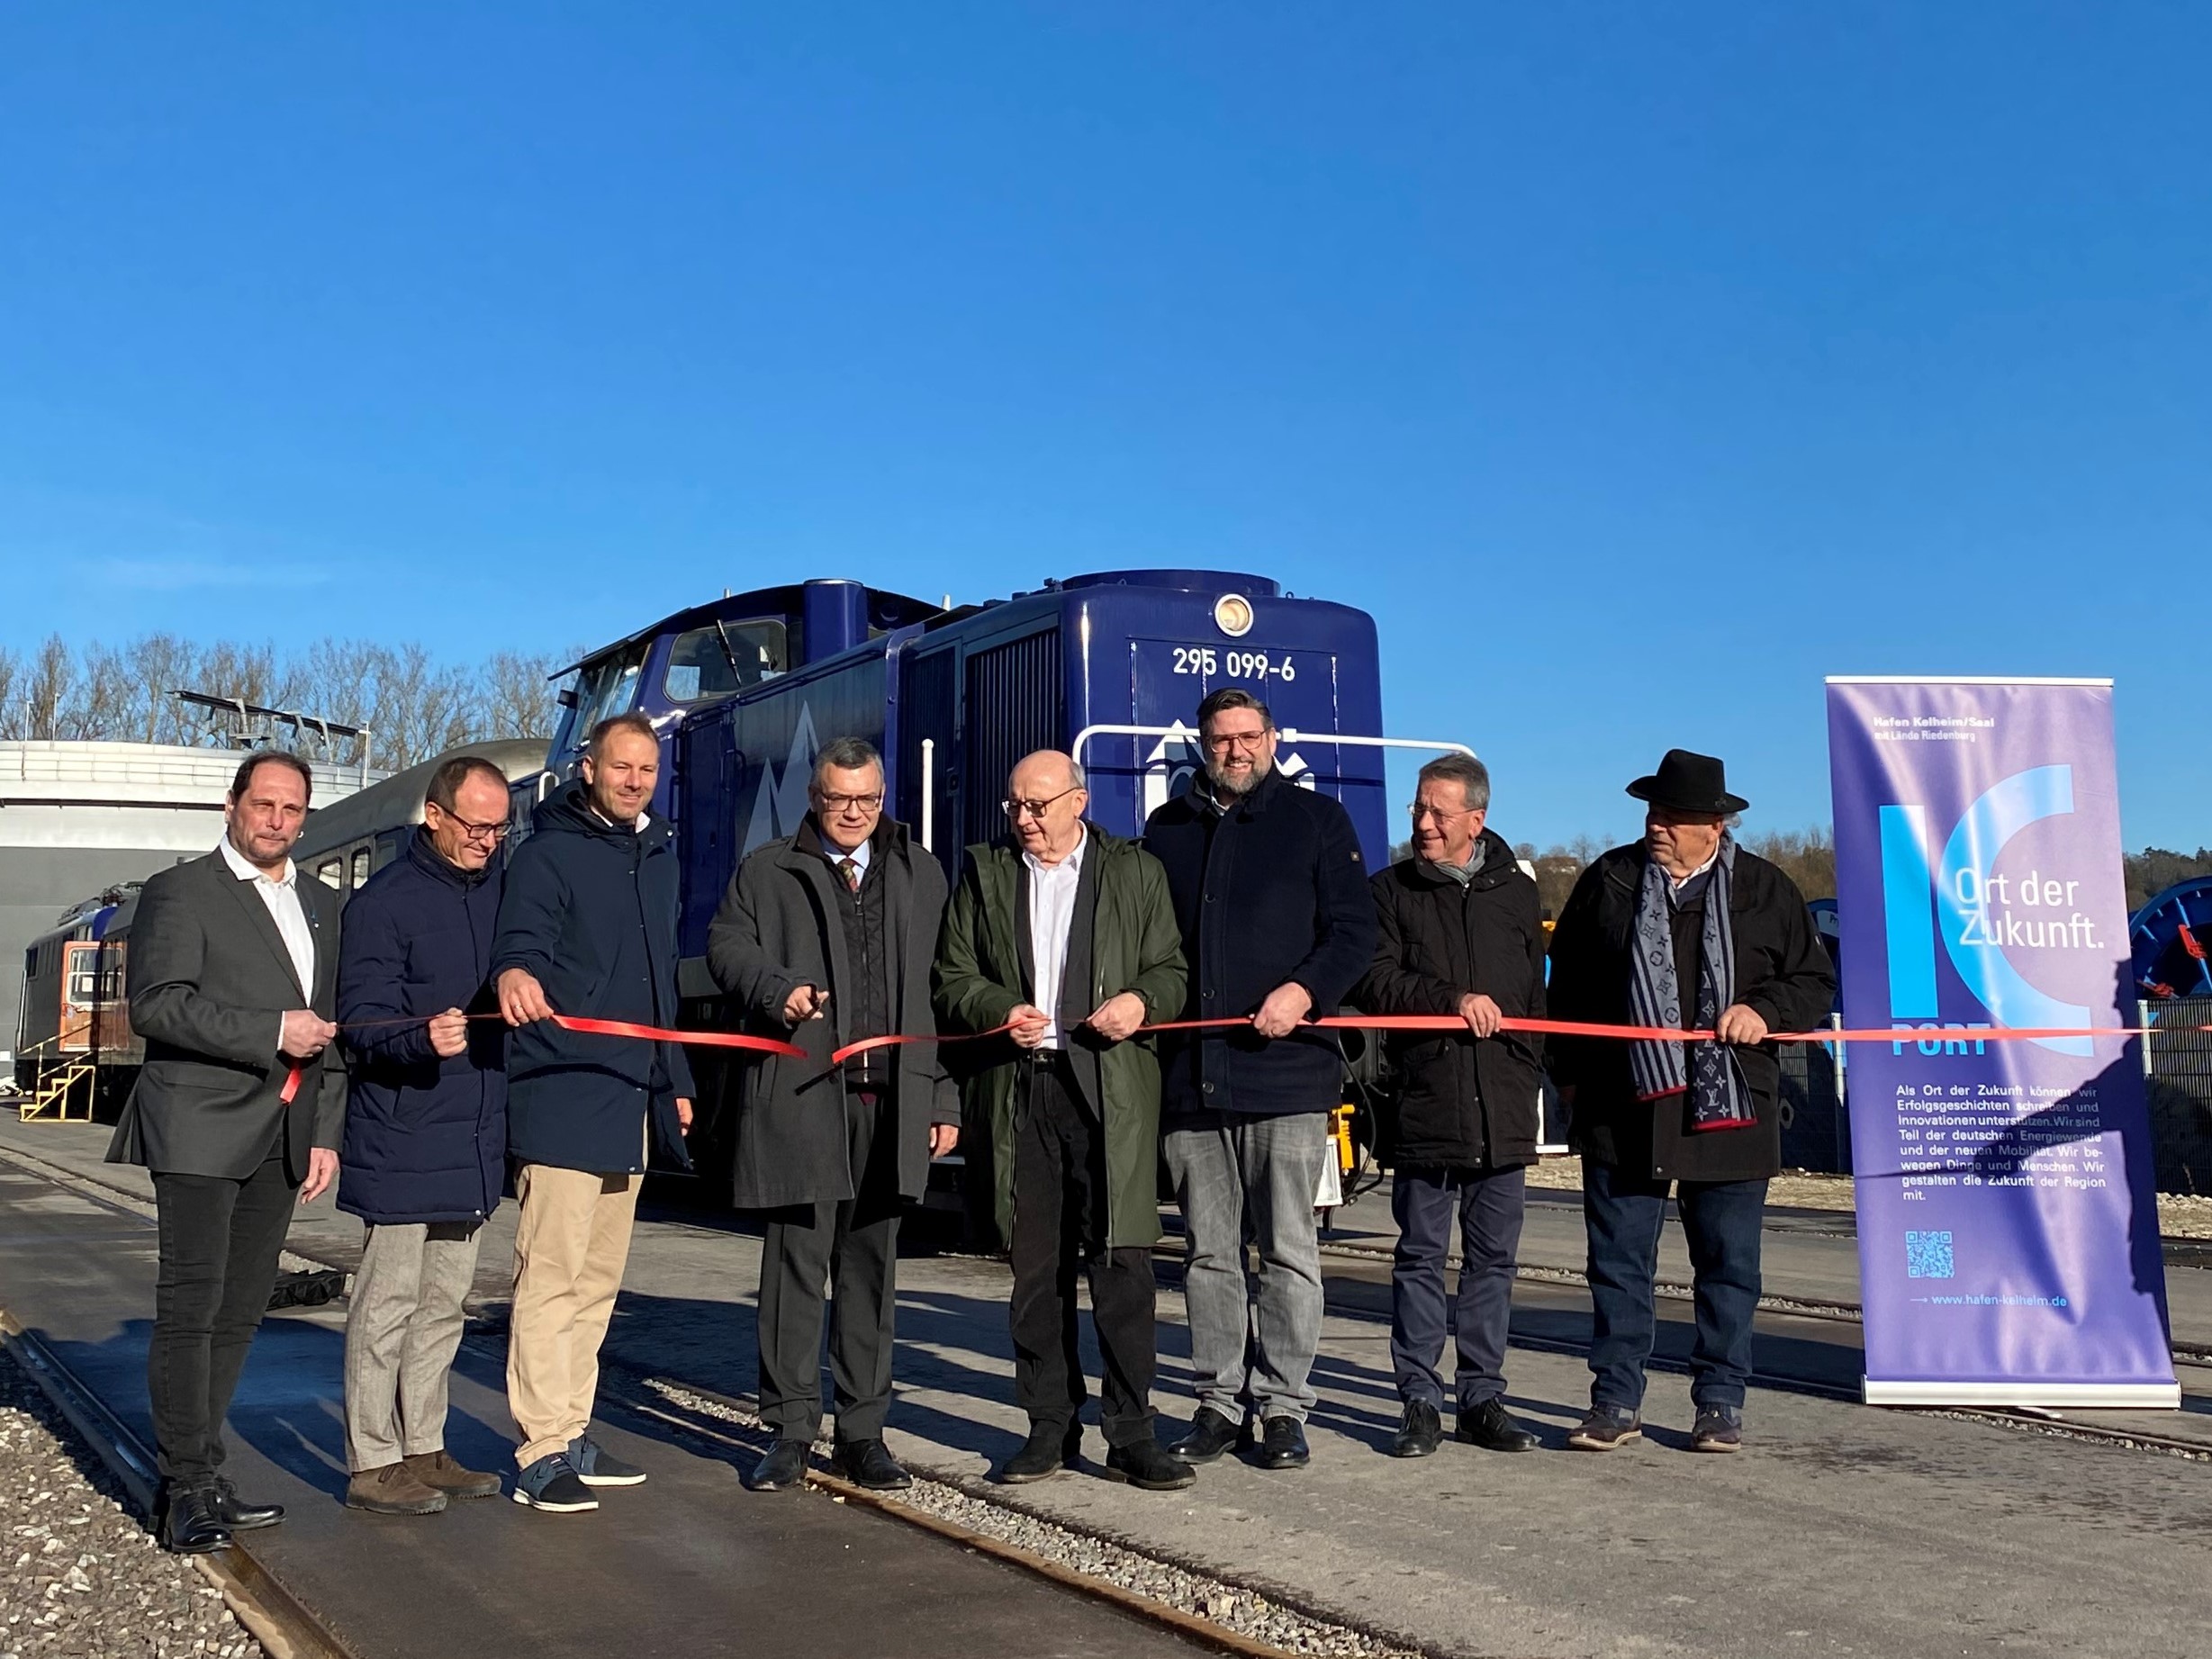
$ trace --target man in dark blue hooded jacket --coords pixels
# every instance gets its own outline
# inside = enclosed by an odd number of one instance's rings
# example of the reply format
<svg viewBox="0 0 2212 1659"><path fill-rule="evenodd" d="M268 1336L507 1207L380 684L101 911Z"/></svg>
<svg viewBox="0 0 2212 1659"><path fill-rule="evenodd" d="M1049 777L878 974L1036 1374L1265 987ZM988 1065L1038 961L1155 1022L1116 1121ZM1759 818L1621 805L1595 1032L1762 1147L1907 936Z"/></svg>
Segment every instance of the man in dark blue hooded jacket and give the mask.
<svg viewBox="0 0 2212 1659"><path fill-rule="evenodd" d="M681 1138L691 1122L692 1079L678 1043L573 1031L555 1023L555 1014L667 1028L674 1023L678 864L668 825L647 812L659 771L659 741L647 717L632 712L600 722L591 732L578 782L535 812L532 834L510 860L492 966L501 1009L509 1022L509 1142L520 1211L508 1373L510 1408L523 1435L516 1501L557 1513L597 1508L591 1487L642 1483L646 1472L612 1457L588 1433L598 1375L598 1357L626 1264L639 1187L653 1145L688 1167Z"/></svg>
<svg viewBox="0 0 2212 1659"><path fill-rule="evenodd" d="M429 1514L445 1508L448 1498L495 1495L500 1478L459 1465L443 1448L449 1374L464 1328L463 1303L473 1283L483 1225L501 1195L506 1134L505 1035L490 987L490 965L502 887L498 854L508 832L509 783L500 768L480 756L458 755L438 767L428 787L423 822L402 855L378 871L349 901L339 953L337 1006L353 1075L337 1204L366 1222L365 1247L350 1298L345 1354L349 1506L384 1514Z"/></svg>

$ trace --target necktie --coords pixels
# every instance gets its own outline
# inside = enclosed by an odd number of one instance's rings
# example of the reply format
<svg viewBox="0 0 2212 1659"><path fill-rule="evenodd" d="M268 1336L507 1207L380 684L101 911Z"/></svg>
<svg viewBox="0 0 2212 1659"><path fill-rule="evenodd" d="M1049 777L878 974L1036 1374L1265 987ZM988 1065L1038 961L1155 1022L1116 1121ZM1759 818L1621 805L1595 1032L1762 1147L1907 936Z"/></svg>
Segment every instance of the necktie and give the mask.
<svg viewBox="0 0 2212 1659"><path fill-rule="evenodd" d="M849 891L858 893L862 884L862 872L856 861L849 855L837 860L837 866L844 879Z"/></svg>

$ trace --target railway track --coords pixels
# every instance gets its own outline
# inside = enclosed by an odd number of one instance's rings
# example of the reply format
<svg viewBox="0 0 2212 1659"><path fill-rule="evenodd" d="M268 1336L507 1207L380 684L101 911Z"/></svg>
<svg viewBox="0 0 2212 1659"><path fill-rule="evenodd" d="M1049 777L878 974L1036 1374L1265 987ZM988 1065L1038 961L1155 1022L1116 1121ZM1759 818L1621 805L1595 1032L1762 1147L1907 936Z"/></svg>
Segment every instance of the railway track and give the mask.
<svg viewBox="0 0 2212 1659"><path fill-rule="evenodd" d="M1380 1655L1422 1652L1392 1631L1359 1626L1266 1584L1245 1582L1055 1517L970 1474L918 1466L916 1492L888 1498L858 1491L821 1471L809 1483L830 1501L874 1510L960 1549L987 1555L1214 1652L1261 1655L1296 1651ZM605 1393L618 1408L733 1465L765 1446L749 1401L700 1388L684 1377L609 1365ZM1770 1298L1761 1309L1762 1330L1801 1339L1764 1343L1759 1385L1855 1403L1855 1377L1837 1375L1837 1363L1855 1372L1858 1308ZM272 1654L328 1655L349 1650L256 1560L248 1545L201 1565ZM7 1341L143 1503L150 1499L150 1460L131 1435L32 1335L13 1331ZM1583 1357L1589 1345L1570 1329L1575 1317L1587 1318L1581 1275L1560 1268L1524 1267L1512 1343L1520 1348ZM1948 1409L1937 1416L2198 1462L2212 1461L2207 1447L2152 1432L2013 1411ZM1333 1240L1323 1247L1329 1312L1340 1318L1381 1324L1388 1321L1388 1250ZM32 1171L143 1225L149 1205L89 1179L44 1165ZM2191 1393L2212 1395L2212 1373L2194 1350L2176 1349L2177 1363L2189 1366ZM501 1356L497 1331L478 1330L469 1340L482 1357ZM1831 1356L1827 1371L1792 1362L1811 1341ZM1179 1283L1179 1253L1171 1243L1161 1251L1164 1283ZM1654 1367L1681 1371L1681 1359L1662 1353ZM1688 1295L1687 1286L1661 1287L1671 1301ZM27 1172L36 1160L6 1155ZM1298 1631L1286 1646L1286 1621Z"/></svg>
<svg viewBox="0 0 2212 1659"><path fill-rule="evenodd" d="M870 1510L962 1551L990 1558L1163 1632L1189 1649L1259 1659L1320 1654L1349 1659L1425 1659L1430 1650L1297 1600L1277 1587L1246 1582L1032 1510L972 1476L916 1466L916 1487L905 1494L872 1493L817 1467L808 1469L808 1486L835 1502ZM751 1404L677 1379L641 1372L604 1357L600 1402L616 1415L627 1412L691 1443L691 1449L734 1466L766 1449L769 1441ZM275 1659L359 1659L341 1636L259 1559L250 1533L222 1551L192 1559L251 1633ZM157 1482L152 1451L42 1339L0 1307L0 1339L122 1483L138 1512L150 1521ZM150 1226L149 1204L7 1149L0 1159L142 1226ZM479 1327L465 1344L486 1359L504 1363L503 1329Z"/></svg>

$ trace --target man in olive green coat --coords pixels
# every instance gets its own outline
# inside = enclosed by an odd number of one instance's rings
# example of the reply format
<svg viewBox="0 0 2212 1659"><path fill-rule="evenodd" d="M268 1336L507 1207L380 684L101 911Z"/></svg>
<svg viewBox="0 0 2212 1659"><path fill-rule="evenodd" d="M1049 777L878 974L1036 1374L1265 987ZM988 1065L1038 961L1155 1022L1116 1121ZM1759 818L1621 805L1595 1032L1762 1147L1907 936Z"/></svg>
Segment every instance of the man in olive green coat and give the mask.
<svg viewBox="0 0 2212 1659"><path fill-rule="evenodd" d="M1160 1237L1156 1191L1160 1076L1151 1041L1132 1034L1181 1010L1187 978L1164 871L1153 857L1085 822L1088 796L1080 769L1068 754L1043 750L1023 760L1009 780L1007 840L974 848L947 914L933 980L940 1025L946 1032L994 1033L964 1053L964 1143L989 1153L973 1161L990 1171L999 1234L1009 1241L1015 1281L1010 1307L1017 1398L1032 1422L1028 1441L998 1473L1008 1483L1042 1480L1079 1461L1085 1387L1079 1348L1076 1273L1087 1270L1105 1372L1101 1393L1108 1478L1164 1492L1190 1484L1194 1472L1157 1444L1150 1396L1155 1368L1156 1294L1151 1249Z"/></svg>

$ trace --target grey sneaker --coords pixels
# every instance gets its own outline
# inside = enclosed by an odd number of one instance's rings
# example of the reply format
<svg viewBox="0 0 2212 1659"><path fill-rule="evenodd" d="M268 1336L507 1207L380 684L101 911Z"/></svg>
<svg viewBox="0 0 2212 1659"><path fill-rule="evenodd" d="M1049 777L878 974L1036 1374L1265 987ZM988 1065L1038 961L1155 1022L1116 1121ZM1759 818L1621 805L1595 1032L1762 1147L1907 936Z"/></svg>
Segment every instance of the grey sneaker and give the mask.
<svg viewBox="0 0 2212 1659"><path fill-rule="evenodd" d="M645 1483L648 1475L644 1469L617 1458L607 1452L586 1434L570 1444L568 1456L581 1480L588 1486L631 1486Z"/></svg>
<svg viewBox="0 0 2212 1659"><path fill-rule="evenodd" d="M516 1502L551 1512L563 1513L595 1510L600 1501L580 1478L565 1453L555 1452L536 1461L521 1470L511 1495Z"/></svg>

